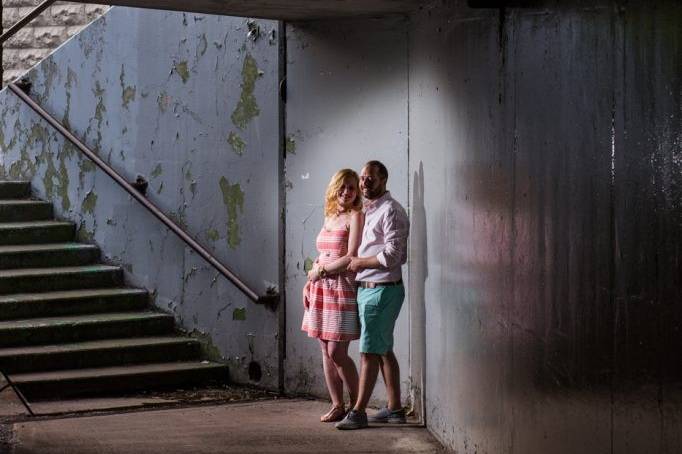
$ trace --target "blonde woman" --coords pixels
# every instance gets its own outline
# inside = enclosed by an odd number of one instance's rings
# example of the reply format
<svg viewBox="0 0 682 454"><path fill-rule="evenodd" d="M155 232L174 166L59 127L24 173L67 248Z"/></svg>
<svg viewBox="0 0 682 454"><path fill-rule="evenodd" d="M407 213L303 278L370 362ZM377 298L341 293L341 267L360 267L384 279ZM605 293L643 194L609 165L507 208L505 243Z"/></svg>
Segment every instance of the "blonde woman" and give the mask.
<svg viewBox="0 0 682 454"><path fill-rule="evenodd" d="M344 384L350 396L350 409L355 404L358 392L358 373L354 362L348 355L349 341L360 338L360 328L357 308L355 274L345 269L356 254L361 241L364 218L359 187L359 178L356 172L350 169L342 169L333 176L326 190L324 223L316 242L319 255L308 275L308 280L303 289L303 302L305 309L302 328L311 337L317 338L321 347L325 379L333 407L319 419L323 422L341 421L346 413L344 403Z"/></svg>

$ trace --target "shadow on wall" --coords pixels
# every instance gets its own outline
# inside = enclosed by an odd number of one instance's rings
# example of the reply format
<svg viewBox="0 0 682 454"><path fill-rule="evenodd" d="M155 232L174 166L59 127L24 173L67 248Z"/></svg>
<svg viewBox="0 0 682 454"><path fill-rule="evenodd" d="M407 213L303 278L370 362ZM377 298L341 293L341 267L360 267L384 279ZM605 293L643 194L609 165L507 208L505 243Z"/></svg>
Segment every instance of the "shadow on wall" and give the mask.
<svg viewBox="0 0 682 454"><path fill-rule="evenodd" d="M424 173L423 164L420 160L419 170L414 173L412 197L410 248L409 252L410 268L409 274L410 330L410 396L414 410L418 418L424 423L426 422L423 401L425 389L426 351L426 324L425 285L428 274L428 259L426 213L424 203Z"/></svg>

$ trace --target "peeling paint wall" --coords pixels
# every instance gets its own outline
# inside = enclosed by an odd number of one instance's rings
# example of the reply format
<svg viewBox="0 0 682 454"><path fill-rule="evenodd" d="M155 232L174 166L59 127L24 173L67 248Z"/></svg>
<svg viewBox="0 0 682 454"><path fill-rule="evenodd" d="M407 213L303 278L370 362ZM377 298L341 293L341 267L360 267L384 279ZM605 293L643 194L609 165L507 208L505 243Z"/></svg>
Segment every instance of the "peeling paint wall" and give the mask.
<svg viewBox="0 0 682 454"><path fill-rule="evenodd" d="M601 2L586 8L584 2L563 2L536 8L468 9L465 2L437 2L414 18L410 31L410 169L412 232L410 276L413 327L426 341L414 359L425 372L426 418L428 428L457 453L670 453L682 451L682 368L677 357L681 346L682 292L682 8L678 2Z"/></svg>
<svg viewBox="0 0 682 454"><path fill-rule="evenodd" d="M257 21L264 37L249 39L247 19L123 8L115 8L86 28L28 74L34 85L33 97L131 182L140 174L149 181L148 197L260 293L278 282L278 110L277 77L278 37L269 33L278 28L275 22ZM210 340L229 362L233 379L247 383L249 362L259 362L264 376L258 384L277 387L277 314L253 304L120 189L111 180L27 109L11 92L0 92L0 178L31 178L38 195L53 201L60 217L76 221L81 240L99 243L108 261L124 265L129 282L152 290L156 306L173 314L185 329Z"/></svg>
<svg viewBox="0 0 682 454"><path fill-rule="evenodd" d="M365 20L301 24L287 28L286 176L286 247L287 335L286 384L289 391L327 395L323 379L319 344L300 330L303 308L300 296L309 269L317 254L315 241L323 223L323 202L325 189L333 173L342 168L349 167L358 170L370 159L380 159L387 165L390 174L388 186L394 197L407 208L407 24L402 17L382 20ZM396 328L396 350L402 369L401 379L406 384L408 380L407 356L409 351L406 302ZM358 360L358 343L354 340L349 349L354 358ZM378 384L375 398L384 399L383 384Z"/></svg>

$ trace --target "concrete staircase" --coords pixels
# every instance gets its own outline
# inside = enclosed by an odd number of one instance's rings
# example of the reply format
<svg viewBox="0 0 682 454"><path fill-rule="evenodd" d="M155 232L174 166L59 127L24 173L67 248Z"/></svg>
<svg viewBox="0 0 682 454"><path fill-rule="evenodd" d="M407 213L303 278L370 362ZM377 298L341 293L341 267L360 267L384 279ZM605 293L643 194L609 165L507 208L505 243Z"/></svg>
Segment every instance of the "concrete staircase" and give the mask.
<svg viewBox="0 0 682 454"><path fill-rule="evenodd" d="M0 182L0 369L8 374L30 401L93 394L112 394L161 387L181 387L226 381L228 376L226 365L202 360L199 341L176 333L173 316L155 310L150 306L148 291L124 287L122 270L116 266L99 264L100 252L98 246L74 243L75 227L72 223L53 220L52 204L31 198L29 182Z"/></svg>

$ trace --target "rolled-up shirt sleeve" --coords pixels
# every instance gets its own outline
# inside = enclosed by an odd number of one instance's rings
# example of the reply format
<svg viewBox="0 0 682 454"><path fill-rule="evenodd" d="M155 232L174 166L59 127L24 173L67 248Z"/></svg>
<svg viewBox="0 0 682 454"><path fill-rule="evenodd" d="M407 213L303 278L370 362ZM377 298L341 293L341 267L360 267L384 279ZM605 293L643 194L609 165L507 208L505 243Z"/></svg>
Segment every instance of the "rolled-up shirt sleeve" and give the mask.
<svg viewBox="0 0 682 454"><path fill-rule="evenodd" d="M405 212L395 207L391 207L387 212L383 218L384 246L383 250L376 255L377 259L384 268L392 268L406 263L407 259L407 241L409 233L409 220Z"/></svg>

